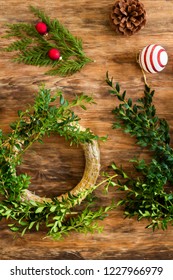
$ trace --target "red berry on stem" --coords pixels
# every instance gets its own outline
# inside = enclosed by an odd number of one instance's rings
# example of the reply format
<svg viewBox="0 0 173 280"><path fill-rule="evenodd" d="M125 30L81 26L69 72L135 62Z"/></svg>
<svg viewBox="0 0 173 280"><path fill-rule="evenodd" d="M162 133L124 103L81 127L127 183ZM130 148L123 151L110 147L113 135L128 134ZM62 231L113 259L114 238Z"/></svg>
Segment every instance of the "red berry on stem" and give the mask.
<svg viewBox="0 0 173 280"><path fill-rule="evenodd" d="M58 49L54 48L53 48L49 50L48 55L50 59L55 60L61 59L60 58L60 51Z"/></svg>
<svg viewBox="0 0 173 280"><path fill-rule="evenodd" d="M43 22L38 22L35 27L39 34L40 33L42 35L46 34L47 30L47 25Z"/></svg>

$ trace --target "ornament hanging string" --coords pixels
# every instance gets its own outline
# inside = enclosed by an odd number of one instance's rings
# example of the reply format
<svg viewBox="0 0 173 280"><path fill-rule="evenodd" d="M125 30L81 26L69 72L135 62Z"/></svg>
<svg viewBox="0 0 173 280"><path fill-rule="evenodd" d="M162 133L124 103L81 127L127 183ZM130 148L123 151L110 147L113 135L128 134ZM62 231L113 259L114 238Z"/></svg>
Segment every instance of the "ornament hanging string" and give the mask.
<svg viewBox="0 0 173 280"><path fill-rule="evenodd" d="M147 78L145 72L141 66L141 64L139 62L139 53L137 53L136 56L136 61L138 64L141 70L144 80L144 84L148 86L149 87L148 83L147 82Z"/></svg>

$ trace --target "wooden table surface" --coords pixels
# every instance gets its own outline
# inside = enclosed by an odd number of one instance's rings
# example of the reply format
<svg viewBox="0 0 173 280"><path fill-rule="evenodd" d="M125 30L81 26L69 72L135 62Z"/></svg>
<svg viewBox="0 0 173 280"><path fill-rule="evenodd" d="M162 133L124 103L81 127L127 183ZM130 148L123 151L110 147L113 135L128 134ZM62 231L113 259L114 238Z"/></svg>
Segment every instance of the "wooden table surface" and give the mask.
<svg viewBox="0 0 173 280"><path fill-rule="evenodd" d="M77 94L84 92L88 95L92 94L97 104L89 106L87 111L75 109L81 118L81 124L86 127L90 127L95 133L101 136L108 134L108 142L100 143L101 159L101 170L105 170L112 161L121 164L130 171L132 167L128 160L135 156L145 156L147 152L143 149L135 145L135 139L123 134L120 130L112 130L113 117L111 111L117 103L108 93L108 87L105 82L106 71L119 82L123 90L127 90L128 96L136 99L142 96L144 84L141 71L136 61L136 55L144 46L154 43L159 44L167 50L169 58L168 66L159 74L147 74L147 81L156 92L154 99L154 103L158 111L158 115L167 119L170 126L172 138L173 138L173 54L173 0L142 1L147 11L147 23L144 29L132 37L123 37L116 35L109 25L108 17L112 1L102 0L78 0L74 1L68 0L61 0L57 1L51 0L44 1L34 0L29 1L9 0L1 0L0 25L0 32L2 36L5 30L4 25L8 23L27 22L35 22L35 17L29 12L28 4L43 8L51 18L58 18L73 34L82 38L85 53L95 61L87 65L79 72L67 78L45 76L44 73L47 68L41 68L19 64L11 62L12 53L1 53L0 60L0 126L3 131L9 131L9 123L15 120L17 116L17 110L26 108L27 104L32 103L39 86L42 82L54 92L59 88L63 91L66 98L70 100ZM0 223L0 259L114 259L173 259L173 228L169 227L167 231L152 231L145 228L147 221L138 222L134 219L124 219L122 208L114 211L100 224L104 226L104 231L100 234L85 234L72 233L62 241L53 241L47 238L43 239L45 231L28 233L23 237L13 234L7 227L8 222L3 219ZM62 139L53 136L45 140L44 145L36 144L28 151L20 168L22 172L26 172L32 176L32 184L30 188L40 195L53 196L73 187L79 182L84 170L84 156L81 148L72 148ZM106 197L101 190L97 189L96 193L102 206L107 204L116 195L113 189ZM0 47L7 46L9 42L5 39L1 39Z"/></svg>

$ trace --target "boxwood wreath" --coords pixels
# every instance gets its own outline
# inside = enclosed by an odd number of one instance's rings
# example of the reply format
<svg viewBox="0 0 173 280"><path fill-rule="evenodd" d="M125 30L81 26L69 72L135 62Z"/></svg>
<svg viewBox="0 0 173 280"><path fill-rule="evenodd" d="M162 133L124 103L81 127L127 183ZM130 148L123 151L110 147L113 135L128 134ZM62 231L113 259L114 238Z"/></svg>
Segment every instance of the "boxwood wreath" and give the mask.
<svg viewBox="0 0 173 280"><path fill-rule="evenodd" d="M108 176L105 180L96 185L96 181L100 170L100 156L98 144L98 140L105 140L105 137L99 137L87 128L87 129L82 128L79 123L79 117L71 110L75 106L79 106L86 110L85 103L94 103L93 98L83 94L68 102L64 97L61 91L52 96L50 90L42 86L35 98L34 104L29 106L25 111L18 111L19 118L11 125L11 131L7 136L0 130L0 162L1 166L0 175L0 192L1 196L0 207L0 219L5 218L15 221L9 224L11 231L21 231L22 236L27 231L33 229L39 230L43 225L47 230L47 235L55 239L59 239L62 235L67 234L73 230L80 232L89 232L102 230L94 220L105 218L109 210L113 209L113 204L106 207L92 208L94 195L92 195L93 191L99 186L103 184L107 186L112 183L112 178ZM54 198L40 197L28 190L30 182L30 177L26 174L17 175L16 168L22 163L22 156L34 142L38 141L42 142L44 135L50 135L50 133L56 133L65 138L71 144L80 144L84 151L86 162L84 173L82 178L76 187L69 192ZM59 98L59 106L50 104Z"/></svg>

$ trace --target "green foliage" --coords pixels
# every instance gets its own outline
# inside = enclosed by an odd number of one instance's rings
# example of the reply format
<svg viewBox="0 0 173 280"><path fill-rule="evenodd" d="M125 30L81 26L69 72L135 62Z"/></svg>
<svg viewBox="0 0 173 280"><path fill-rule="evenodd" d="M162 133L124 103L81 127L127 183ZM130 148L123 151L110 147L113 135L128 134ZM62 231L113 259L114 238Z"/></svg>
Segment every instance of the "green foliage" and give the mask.
<svg viewBox="0 0 173 280"><path fill-rule="evenodd" d="M77 196L73 196L69 193L68 197L61 200L54 199L51 203L46 202L42 203L24 199L23 193L29 187L30 181L30 177L26 174L17 175L16 171L16 167L21 164L22 156L26 150L30 148L33 143L37 141L43 141L43 137L52 133L57 133L63 137L72 144L76 144L89 142L102 139L95 135L88 129L81 131L78 127L79 117L71 110L76 106L80 106L86 110L86 104L94 102L92 98L84 94L77 96L70 102L64 98L62 91L52 96L50 90L40 86L39 92L35 96L34 104L29 106L25 111L18 111L18 119L10 125L12 129L10 133L6 135L0 129L0 195L4 198L0 202L0 219L4 218L8 219L11 218L14 222L9 225L10 229L15 232L20 231L23 235L26 231L33 230L39 231L42 226L46 226L48 235L56 239L69 232L74 230L80 232L92 232L99 229L93 221L99 219L103 219L109 210L113 209L113 204L107 207L92 210L93 204L93 191L102 184L107 184L112 178L107 178L96 186L84 191L80 192ZM59 101L59 106L54 105ZM85 197L85 201L82 199Z"/></svg>
<svg viewBox="0 0 173 280"><path fill-rule="evenodd" d="M52 20L42 11L36 8L31 6L30 8L31 12L47 25L48 29L48 35L43 36L39 34L33 24L20 23L7 25L8 28L7 33L4 37L8 38L12 37L16 37L19 39L12 43L6 48L3 50L10 52L17 51L17 55L14 59L14 61L31 65L42 66L49 66L53 67L45 74L54 75L58 75L63 76L70 75L78 71L87 63L93 61L86 56L83 50L82 44L82 40L74 36L56 19ZM53 61L48 56L48 51L52 48L57 48L60 52L63 60L59 60Z"/></svg>
<svg viewBox="0 0 173 280"><path fill-rule="evenodd" d="M111 88L110 93L118 99L120 103L113 111L116 121L113 125L114 129L118 127L122 128L125 132L136 138L136 144L149 150L153 156L148 163L143 159L132 159L131 162L133 162L136 176L129 175L114 163L112 165L113 169L119 176L116 186L125 193L125 198L119 201L118 205L123 205L125 210L124 211L126 217L131 217L136 216L138 220L145 218L149 219L150 223L147 227L152 229L159 228L166 229L168 224L173 225L173 196L172 192L166 192L165 186L167 183L172 184L173 182L173 150L170 145L170 139L169 126L166 120L159 118L156 114L156 109L153 103L154 92L145 84L144 97L138 99L134 105L131 98L127 99L126 96L126 92L121 93L119 84L114 85L113 80L109 78L107 73L106 81Z"/></svg>

